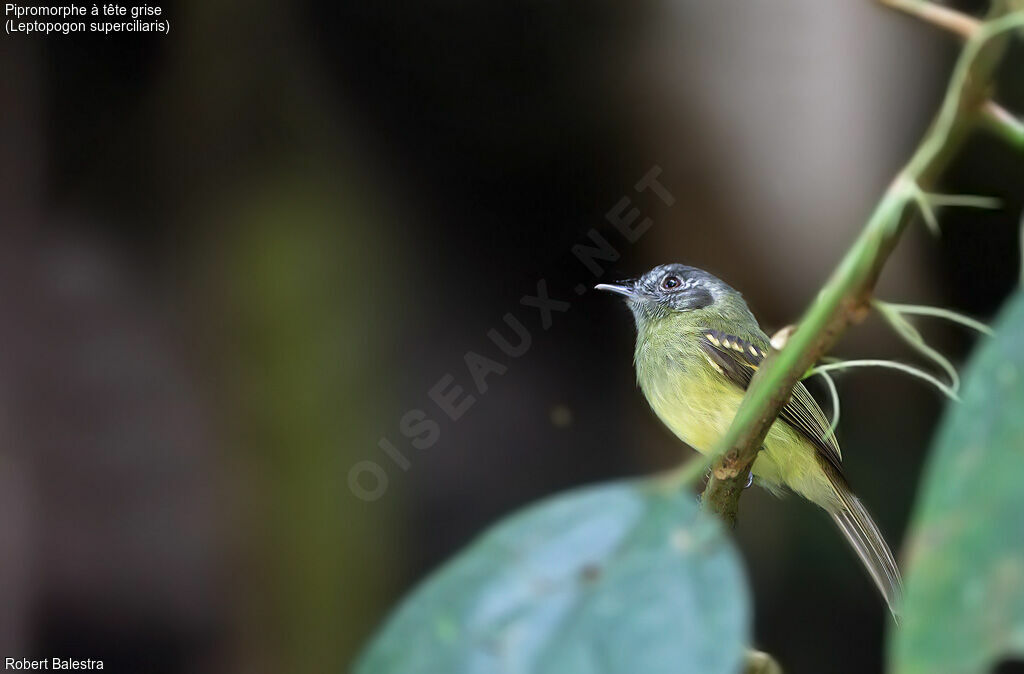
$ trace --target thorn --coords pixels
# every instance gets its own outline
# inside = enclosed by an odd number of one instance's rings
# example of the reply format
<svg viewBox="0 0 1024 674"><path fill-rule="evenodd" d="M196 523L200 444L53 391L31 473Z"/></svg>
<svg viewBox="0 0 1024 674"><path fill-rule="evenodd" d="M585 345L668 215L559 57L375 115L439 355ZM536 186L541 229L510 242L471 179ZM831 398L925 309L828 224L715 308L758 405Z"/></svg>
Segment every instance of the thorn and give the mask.
<svg viewBox="0 0 1024 674"><path fill-rule="evenodd" d="M772 347L777 350L781 350L786 344L796 329L796 325L789 325L775 332L770 341Z"/></svg>
<svg viewBox="0 0 1024 674"><path fill-rule="evenodd" d="M942 207L961 207L985 209L997 209L1002 206L1002 202L999 198L979 195L959 195L935 193L926 193L925 196L930 205Z"/></svg>
<svg viewBox="0 0 1024 674"><path fill-rule="evenodd" d="M937 237L941 235L941 232L938 221L927 195L915 181L911 185L912 196L917 204L923 219L930 232Z"/></svg>
<svg viewBox="0 0 1024 674"><path fill-rule="evenodd" d="M973 37L981 29L981 22L966 14L922 0L880 0L883 4L902 11L908 14L938 27L956 34L966 39Z"/></svg>
<svg viewBox="0 0 1024 674"><path fill-rule="evenodd" d="M1018 118L993 100L988 100L980 109L980 120L983 127L1019 149L1024 149L1024 121Z"/></svg>

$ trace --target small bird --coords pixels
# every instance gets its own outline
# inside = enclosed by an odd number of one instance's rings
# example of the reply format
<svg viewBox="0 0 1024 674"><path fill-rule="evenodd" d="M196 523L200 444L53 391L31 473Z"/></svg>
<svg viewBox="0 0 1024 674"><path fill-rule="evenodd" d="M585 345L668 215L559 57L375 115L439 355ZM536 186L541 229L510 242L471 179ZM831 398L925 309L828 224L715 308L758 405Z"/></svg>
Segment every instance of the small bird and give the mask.
<svg viewBox="0 0 1024 674"><path fill-rule="evenodd" d="M595 288L623 295L635 318L638 335L634 352L638 383L654 412L678 438L703 454L711 451L727 431L754 374L771 345L739 292L708 272L680 264L659 265L636 280L600 285ZM897 621L902 589L899 569L881 533L842 475L840 447L822 410L804 386L798 383L767 435L750 473L756 482L778 496L787 487L828 511L864 564Z"/></svg>

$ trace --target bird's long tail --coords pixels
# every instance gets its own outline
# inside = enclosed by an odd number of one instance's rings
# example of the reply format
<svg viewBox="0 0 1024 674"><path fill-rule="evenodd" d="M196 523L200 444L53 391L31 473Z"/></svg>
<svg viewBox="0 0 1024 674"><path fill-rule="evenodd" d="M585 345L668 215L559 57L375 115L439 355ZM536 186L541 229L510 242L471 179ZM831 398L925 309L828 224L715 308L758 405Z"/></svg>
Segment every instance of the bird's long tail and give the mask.
<svg viewBox="0 0 1024 674"><path fill-rule="evenodd" d="M840 508L830 513L837 525L843 533L861 560L883 596L895 620L899 622L902 593L902 582L899 569L891 551L871 517L861 502L852 492L842 476L833 474L829 476L837 496Z"/></svg>

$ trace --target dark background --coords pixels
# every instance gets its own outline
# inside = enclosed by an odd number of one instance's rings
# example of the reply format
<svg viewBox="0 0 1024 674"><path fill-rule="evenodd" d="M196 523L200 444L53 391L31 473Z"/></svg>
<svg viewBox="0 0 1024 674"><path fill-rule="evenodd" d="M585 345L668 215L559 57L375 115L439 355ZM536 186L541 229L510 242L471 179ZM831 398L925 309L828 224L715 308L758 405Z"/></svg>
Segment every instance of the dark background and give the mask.
<svg viewBox="0 0 1024 674"><path fill-rule="evenodd" d="M659 262L680 261L706 268L741 290L769 332L798 319L926 128L957 52L956 40L867 2L490 2L360 3L199 0L163 3L171 35L5 36L2 41L0 180L0 656L103 658L108 670L132 672L341 672L392 604L421 577L497 518L532 500L572 486L668 468L690 455L653 417L633 383L631 319L612 298L572 290L596 280L569 252L596 228L623 253L601 279L632 276ZM754 589L757 643L793 672L865 672L881 668L886 610L826 516L804 502L753 491L743 498L738 535ZM946 174L945 190L999 195L1003 211L944 211L941 239L913 225L885 272L880 297L946 306L987 319L1017 281L1023 176L1018 156L978 135ZM849 477L895 547L903 535L930 436L944 402L921 383L890 373L859 372L840 377L844 457ZM457 422L442 423L438 443L418 451L399 433L400 418L412 408L442 419L427 392L446 373L467 390L466 351L499 357L486 335L510 311L532 331L532 344ZM913 358L875 317L843 339L838 356ZM636 244L626 244L604 216L624 196L655 223ZM362 502L348 489L351 466L375 460L390 480L380 500ZM538 313L519 303L541 281L572 306L543 331ZM930 340L961 363L974 338L945 324L920 323ZM653 166L676 200L671 207L632 186ZM1009 107L1024 110L1024 81L1007 71L999 93ZM385 436L410 460L404 471L376 446Z"/></svg>

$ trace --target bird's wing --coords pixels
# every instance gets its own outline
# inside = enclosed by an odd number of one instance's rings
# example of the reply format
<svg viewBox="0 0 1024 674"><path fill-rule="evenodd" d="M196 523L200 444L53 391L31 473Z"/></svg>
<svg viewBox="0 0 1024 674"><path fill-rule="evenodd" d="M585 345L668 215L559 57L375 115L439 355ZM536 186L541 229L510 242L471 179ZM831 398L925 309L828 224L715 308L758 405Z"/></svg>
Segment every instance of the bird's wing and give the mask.
<svg viewBox="0 0 1024 674"><path fill-rule="evenodd" d="M756 370L766 355L767 341L756 343L716 330L704 330L699 338L700 346L709 363L741 389L746 390ZM804 386L798 382L791 397L779 414L780 419L806 437L833 466L839 469L841 464L841 453L834 434L830 430L829 423L820 407Z"/></svg>

